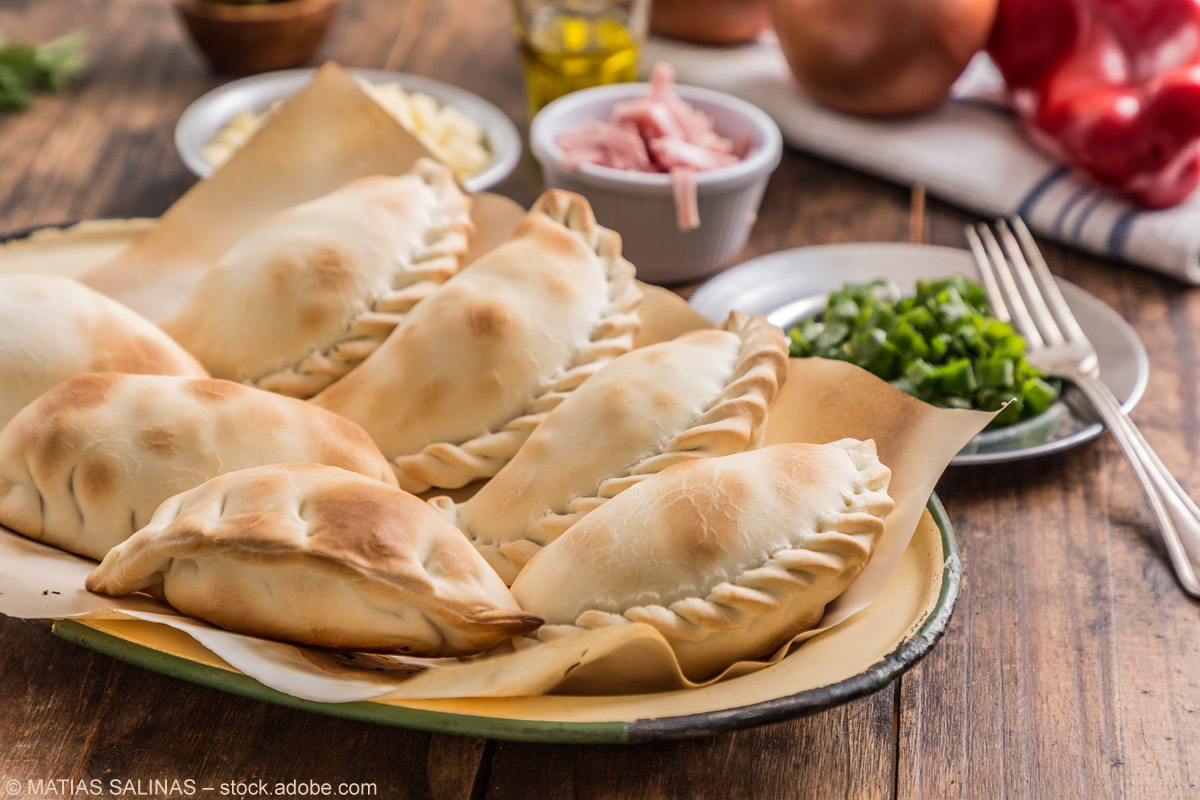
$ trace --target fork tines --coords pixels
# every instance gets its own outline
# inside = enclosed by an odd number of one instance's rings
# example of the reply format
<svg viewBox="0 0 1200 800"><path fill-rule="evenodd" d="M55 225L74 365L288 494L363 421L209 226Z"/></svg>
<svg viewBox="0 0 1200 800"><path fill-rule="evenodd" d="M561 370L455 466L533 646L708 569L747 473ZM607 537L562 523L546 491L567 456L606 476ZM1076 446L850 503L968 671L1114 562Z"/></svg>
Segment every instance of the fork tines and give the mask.
<svg viewBox="0 0 1200 800"><path fill-rule="evenodd" d="M1070 341L1084 341L1085 337L1063 297L1048 267L1023 220L1016 216L994 222L995 234L986 223L965 226L965 234L980 269L993 311L999 319L1012 322L1032 346L1055 345Z"/></svg>

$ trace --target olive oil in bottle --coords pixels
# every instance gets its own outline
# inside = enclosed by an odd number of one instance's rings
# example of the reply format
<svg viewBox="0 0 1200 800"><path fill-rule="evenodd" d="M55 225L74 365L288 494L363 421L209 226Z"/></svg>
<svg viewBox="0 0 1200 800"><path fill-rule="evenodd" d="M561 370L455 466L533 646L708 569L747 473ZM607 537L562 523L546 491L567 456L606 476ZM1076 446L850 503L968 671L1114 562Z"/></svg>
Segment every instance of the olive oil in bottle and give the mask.
<svg viewBox="0 0 1200 800"><path fill-rule="evenodd" d="M620 15L605 13L574 13L568 8L543 7L540 14L534 14L523 31L518 25L518 35L532 114L552 100L573 91L593 86L636 80L636 67L638 39L629 22Z"/></svg>

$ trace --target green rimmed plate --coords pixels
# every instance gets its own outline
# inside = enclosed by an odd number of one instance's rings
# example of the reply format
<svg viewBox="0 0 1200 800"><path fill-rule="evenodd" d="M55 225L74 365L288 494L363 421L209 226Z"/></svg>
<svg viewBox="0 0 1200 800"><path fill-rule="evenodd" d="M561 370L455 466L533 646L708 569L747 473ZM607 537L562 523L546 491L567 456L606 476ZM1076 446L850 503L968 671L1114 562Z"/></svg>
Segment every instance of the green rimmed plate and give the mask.
<svg viewBox="0 0 1200 800"><path fill-rule="evenodd" d="M53 631L60 637L127 662L202 685L269 702L337 716L428 731L515 740L569 743L627 743L714 734L810 714L880 690L924 657L945 632L962 584L958 545L943 506L932 496L907 551L876 602L839 626L809 640L778 663L758 672L698 689L660 694L602 697L554 696L519 698L467 698L448 700L362 702L339 704L311 702L275 691L231 668L179 631L143 621L56 621Z"/></svg>
<svg viewBox="0 0 1200 800"><path fill-rule="evenodd" d="M594 697L557 696L322 704L281 694L232 669L185 634L163 626L137 621L57 621L54 631L64 639L150 669L240 695L322 713L423 730L517 740L589 743L618 743L706 735L810 714L881 689L923 657L945 631L960 589L961 573L957 544L942 506L932 496L911 542L876 603L835 628L810 639L777 664L755 673L694 690L660 694ZM75 274L115 253L151 222L116 220L84 223L65 230L43 231L0 248L0 271L37 268Z"/></svg>

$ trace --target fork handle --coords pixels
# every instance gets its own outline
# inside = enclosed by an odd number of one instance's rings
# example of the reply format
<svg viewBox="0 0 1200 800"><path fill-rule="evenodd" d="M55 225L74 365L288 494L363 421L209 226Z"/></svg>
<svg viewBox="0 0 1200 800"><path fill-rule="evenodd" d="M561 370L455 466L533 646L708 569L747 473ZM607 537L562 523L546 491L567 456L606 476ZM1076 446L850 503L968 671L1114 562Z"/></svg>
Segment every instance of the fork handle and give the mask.
<svg viewBox="0 0 1200 800"><path fill-rule="evenodd" d="M1076 373L1067 377L1082 391L1095 408L1129 462L1152 510L1179 582L1191 596L1200 597L1200 509L1170 473L1107 386L1095 376Z"/></svg>

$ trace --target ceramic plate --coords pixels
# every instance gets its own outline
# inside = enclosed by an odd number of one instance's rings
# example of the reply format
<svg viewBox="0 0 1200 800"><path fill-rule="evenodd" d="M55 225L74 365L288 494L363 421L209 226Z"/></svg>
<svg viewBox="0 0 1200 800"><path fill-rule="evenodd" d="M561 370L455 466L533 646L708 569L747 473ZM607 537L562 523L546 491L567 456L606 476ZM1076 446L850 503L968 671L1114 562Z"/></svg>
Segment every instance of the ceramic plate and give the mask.
<svg viewBox="0 0 1200 800"><path fill-rule="evenodd" d="M968 250L912 244L871 243L823 245L776 252L732 267L701 286L690 298L691 305L713 321L723 321L731 310L764 315L784 328L823 309L828 293L845 283L860 283L882 278L892 279L905 292L914 291L916 281L959 273L978 278L979 273ZM953 464L986 464L1036 457L1068 449L1098 436L1104 428L1092 418L1087 404L1074 389L1069 389L1047 412L1014 425L980 434L955 457ZM1149 363L1145 349L1133 328L1106 304L1072 283L1057 279L1064 295L1083 329L1098 351L1101 377L1128 412L1138 403L1148 383Z"/></svg>
<svg viewBox="0 0 1200 800"><path fill-rule="evenodd" d="M296 93L308 83L315 71L311 69L291 69L258 74L230 82L201 96L185 109L176 126L175 137L177 151L189 170L201 178L212 174L213 168L202 155L202 150L235 115L244 110L263 111L276 101ZM407 91L428 94L443 104L452 105L480 123L484 129L492 159L483 171L463 181L464 188L473 192L482 191L498 183L510 174L520 159L522 148L521 138L513 123L498 107L479 96L458 87L425 77L387 71L355 69L350 71L356 76L372 83L398 83Z"/></svg>

